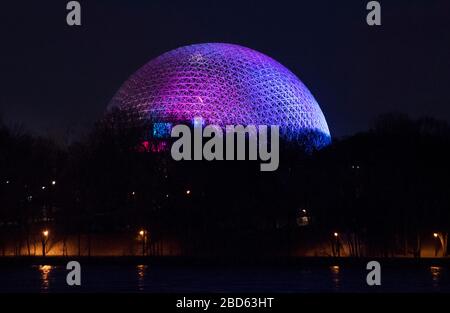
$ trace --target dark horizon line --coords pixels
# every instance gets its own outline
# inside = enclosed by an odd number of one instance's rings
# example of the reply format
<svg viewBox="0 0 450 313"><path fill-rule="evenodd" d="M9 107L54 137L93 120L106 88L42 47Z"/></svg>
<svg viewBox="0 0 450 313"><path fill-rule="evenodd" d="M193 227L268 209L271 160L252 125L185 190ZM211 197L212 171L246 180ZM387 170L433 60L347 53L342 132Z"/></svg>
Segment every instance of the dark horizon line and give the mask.
<svg viewBox="0 0 450 313"><path fill-rule="evenodd" d="M31 126L24 121L11 118L7 116L0 110L0 127L5 127L11 131L15 130L21 132L22 135L26 135L38 138L48 139L63 145L70 145L84 140L86 136L90 134L94 127L101 119L100 117L91 121L85 121L67 126L64 130L57 127L49 127L45 129L40 129ZM371 118L371 123L364 129L356 130L350 133L336 135L331 128L330 130L332 141L344 140L354 136L372 131L376 120L384 116L401 116L413 122L429 119L444 123L450 126L450 121L444 118L440 118L430 115L423 115L416 117L412 117L409 113L400 111L393 110L381 113Z"/></svg>

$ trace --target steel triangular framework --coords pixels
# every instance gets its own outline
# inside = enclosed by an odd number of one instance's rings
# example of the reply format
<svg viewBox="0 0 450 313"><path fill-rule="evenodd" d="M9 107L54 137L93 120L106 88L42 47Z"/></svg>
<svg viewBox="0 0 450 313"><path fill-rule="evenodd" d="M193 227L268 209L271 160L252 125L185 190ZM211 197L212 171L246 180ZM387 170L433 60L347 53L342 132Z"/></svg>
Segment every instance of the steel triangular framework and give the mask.
<svg viewBox="0 0 450 313"><path fill-rule="evenodd" d="M191 121L196 117L202 117L206 124L229 125L280 125L280 135L288 141L301 141L318 149L330 142L330 133L324 116L318 104L306 86L290 71L278 62L263 54L248 48L232 44L214 43L207 43L181 47L163 54L147 63L129 78L122 86L111 101L109 108L116 107L130 116L130 121L138 119L160 122L180 122Z"/></svg>

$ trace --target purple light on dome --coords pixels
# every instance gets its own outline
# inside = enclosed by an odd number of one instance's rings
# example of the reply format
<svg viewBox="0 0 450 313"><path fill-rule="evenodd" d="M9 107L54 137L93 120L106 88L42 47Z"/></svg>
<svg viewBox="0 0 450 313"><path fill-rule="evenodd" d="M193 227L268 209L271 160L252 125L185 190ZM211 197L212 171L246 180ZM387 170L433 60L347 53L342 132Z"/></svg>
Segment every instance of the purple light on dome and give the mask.
<svg viewBox="0 0 450 313"><path fill-rule="evenodd" d="M131 76L121 87L111 101L109 108L117 107L130 116L154 122L191 123L195 117L201 117L204 124L216 124L222 127L229 125L280 125L280 136L289 141L301 141L312 147L320 148L330 142L330 133L324 116L318 104L306 86L290 71L278 62L263 54L248 48L232 44L214 43L207 43L181 47L163 54L147 63Z"/></svg>

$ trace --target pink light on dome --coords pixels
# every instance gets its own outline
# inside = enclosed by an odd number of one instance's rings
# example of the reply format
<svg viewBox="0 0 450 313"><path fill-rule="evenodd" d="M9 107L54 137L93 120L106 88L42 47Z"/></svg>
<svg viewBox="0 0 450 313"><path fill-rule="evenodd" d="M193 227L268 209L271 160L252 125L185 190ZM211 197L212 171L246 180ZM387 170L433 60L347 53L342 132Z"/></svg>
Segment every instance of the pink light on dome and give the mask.
<svg viewBox="0 0 450 313"><path fill-rule="evenodd" d="M118 107L126 113L151 122L187 123L193 121L195 117L201 117L206 124L216 124L222 127L229 125L280 125L280 136L292 142L305 138L311 146L320 148L330 142L330 134L326 120L316 100L304 84L288 69L273 59L257 51L233 44L215 43L207 43L181 47L163 54L144 65L123 84L109 104L109 108ZM312 132L320 135L317 137L311 136Z"/></svg>

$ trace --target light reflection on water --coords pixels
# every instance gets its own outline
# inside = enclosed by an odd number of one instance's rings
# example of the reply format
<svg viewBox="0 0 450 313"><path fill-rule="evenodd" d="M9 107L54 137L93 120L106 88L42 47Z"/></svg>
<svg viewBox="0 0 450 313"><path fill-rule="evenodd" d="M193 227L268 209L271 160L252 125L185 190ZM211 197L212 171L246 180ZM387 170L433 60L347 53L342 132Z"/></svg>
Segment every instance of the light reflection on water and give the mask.
<svg viewBox="0 0 450 313"><path fill-rule="evenodd" d="M439 288L442 275L443 268L440 266L430 266L430 272L432 277L433 287L435 288Z"/></svg>
<svg viewBox="0 0 450 313"><path fill-rule="evenodd" d="M147 265L140 264L136 266L138 279L137 283L139 292L140 291L143 291L145 286L145 278L148 265Z"/></svg>
<svg viewBox="0 0 450 313"><path fill-rule="evenodd" d="M50 284L50 275L53 268L51 265L40 265L39 268L41 283L41 290L45 292L46 291L48 291Z"/></svg>
<svg viewBox="0 0 450 313"><path fill-rule="evenodd" d="M450 279L448 266L427 265L414 267L406 266L387 267L383 272L383 284L378 288L368 287L366 283L367 272L364 267L357 265L322 265L286 268L270 267L241 267L237 266L229 268L218 267L176 266L169 266L141 264L125 264L113 265L87 264L83 266L82 286L75 288L67 285L66 278L68 271L65 266L45 264L33 265L29 267L0 267L0 292L74 292L84 291L92 292L202 292L214 290L236 292L242 291L247 292L270 291L285 292L370 292L374 291L399 292L450 292Z"/></svg>
<svg viewBox="0 0 450 313"><path fill-rule="evenodd" d="M341 277L340 276L340 267L336 265L334 266L330 266L331 276L331 281L332 279L334 289L336 289L336 290L340 288Z"/></svg>

